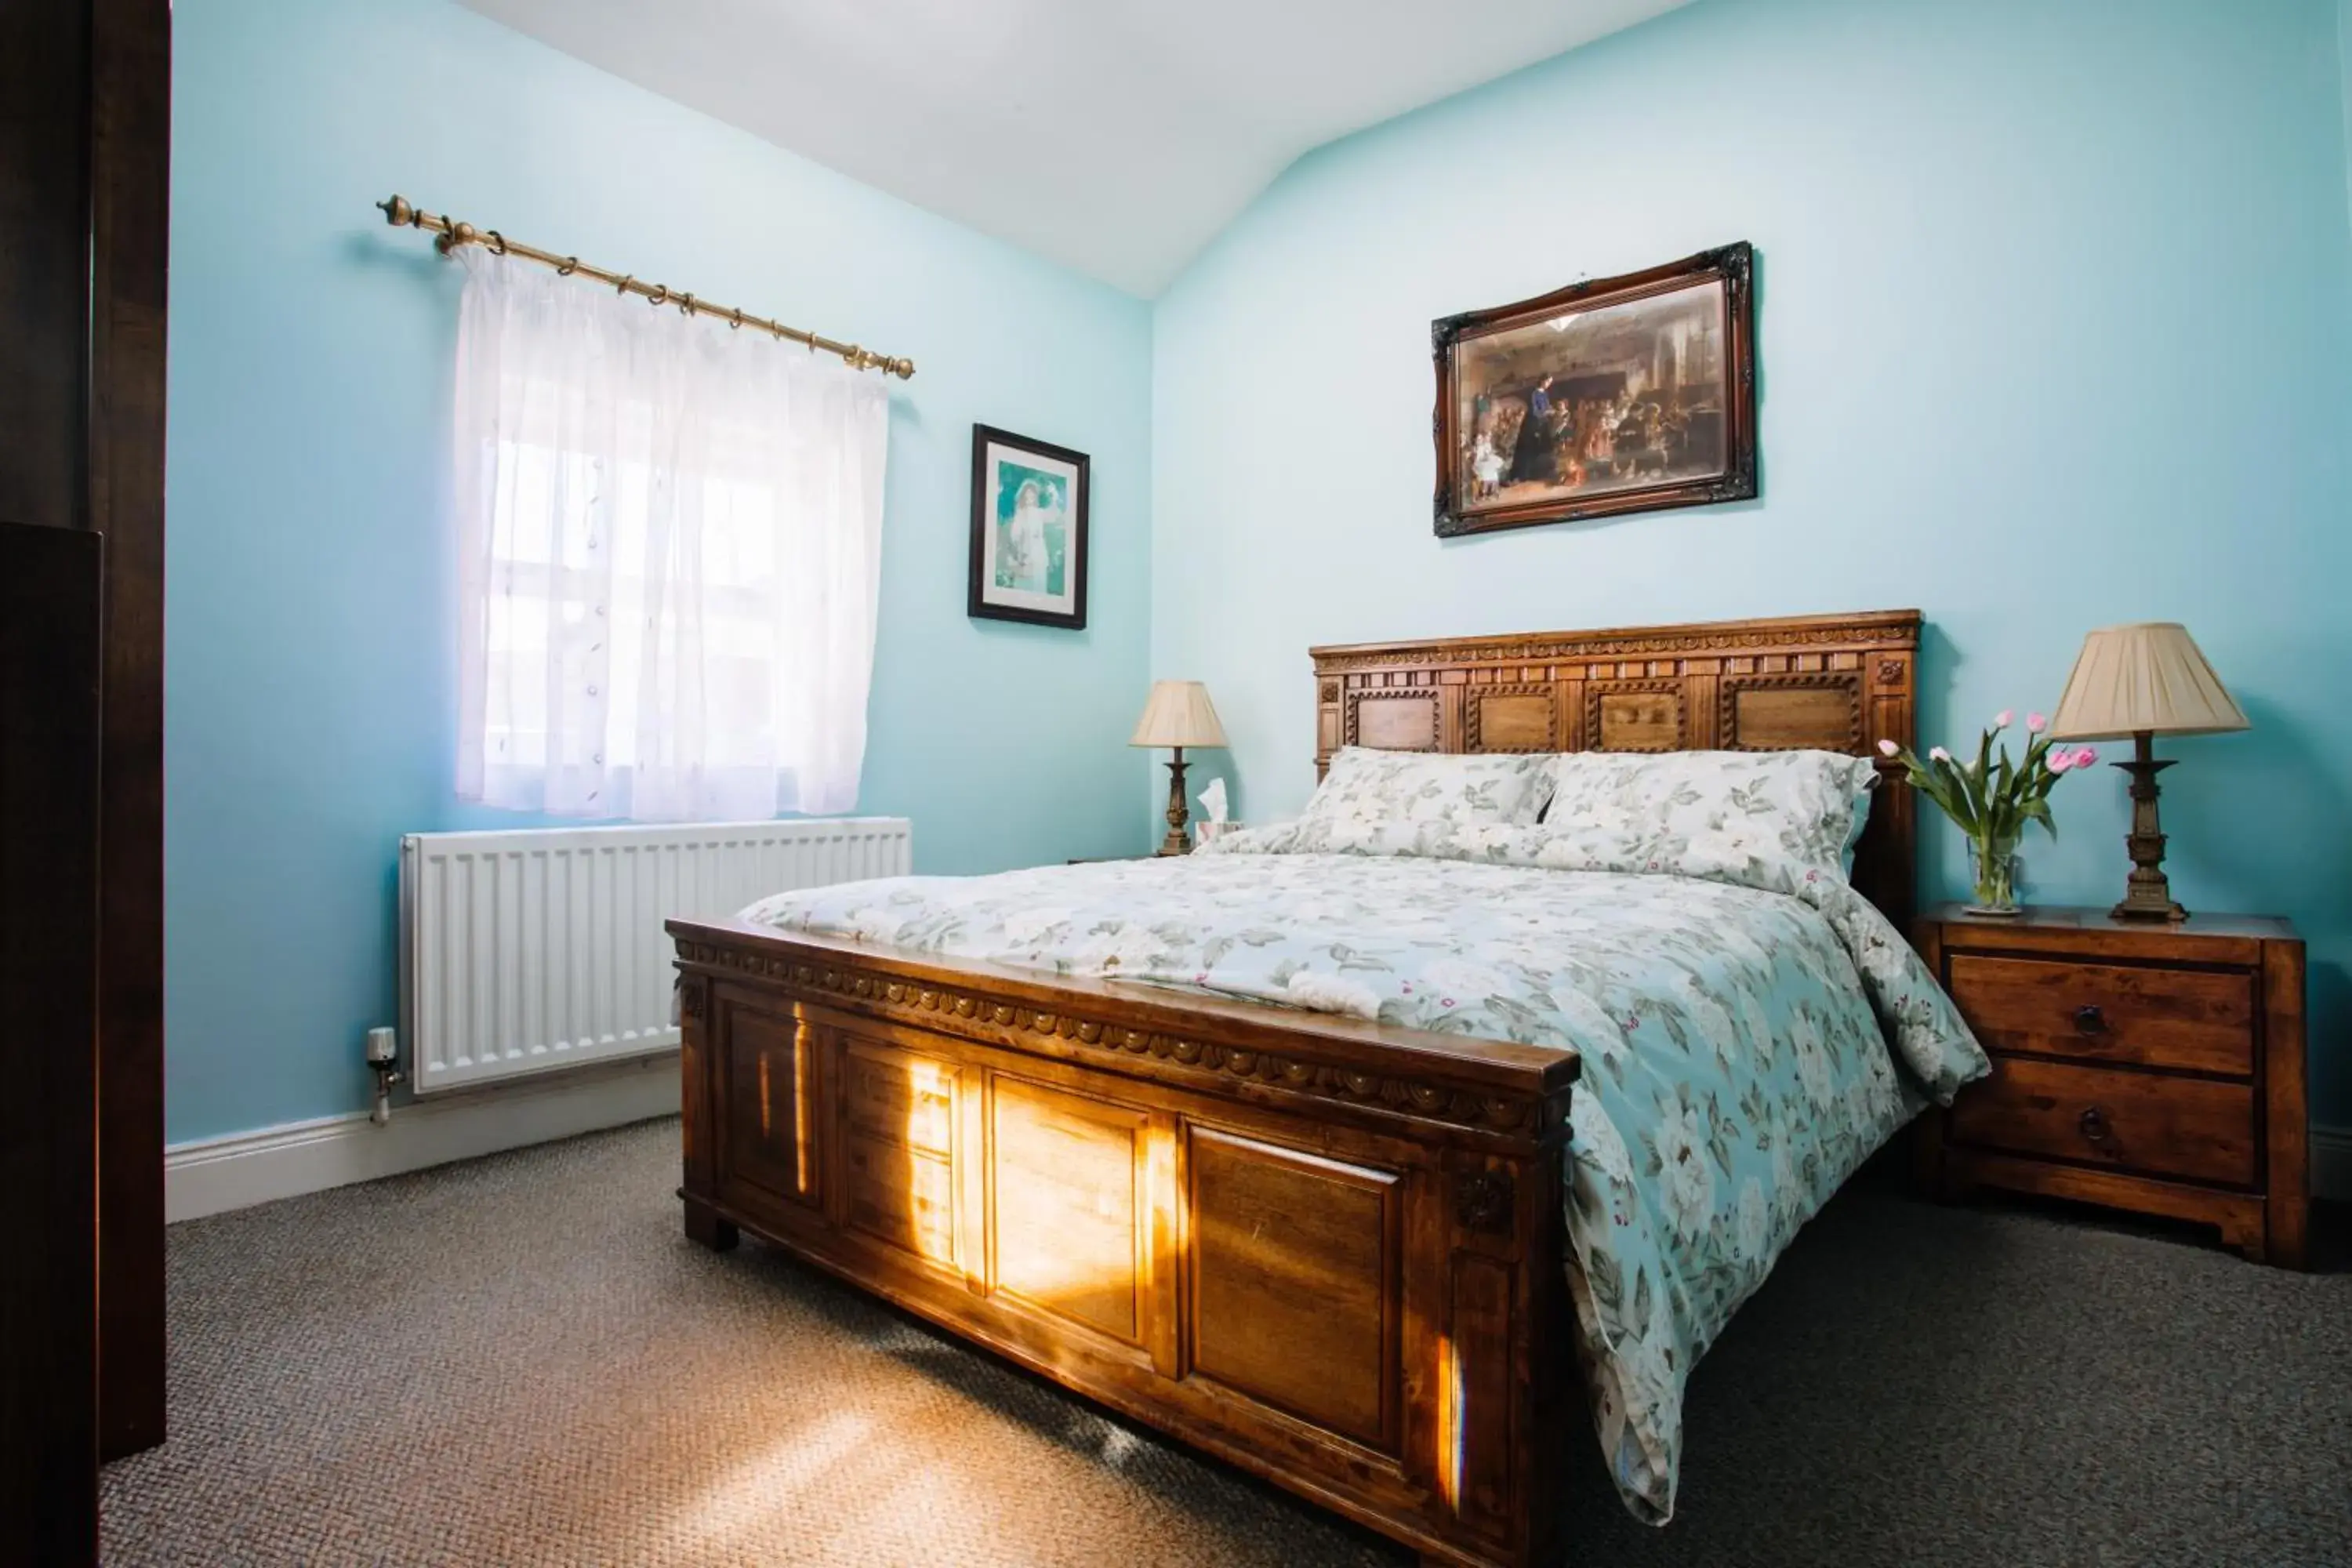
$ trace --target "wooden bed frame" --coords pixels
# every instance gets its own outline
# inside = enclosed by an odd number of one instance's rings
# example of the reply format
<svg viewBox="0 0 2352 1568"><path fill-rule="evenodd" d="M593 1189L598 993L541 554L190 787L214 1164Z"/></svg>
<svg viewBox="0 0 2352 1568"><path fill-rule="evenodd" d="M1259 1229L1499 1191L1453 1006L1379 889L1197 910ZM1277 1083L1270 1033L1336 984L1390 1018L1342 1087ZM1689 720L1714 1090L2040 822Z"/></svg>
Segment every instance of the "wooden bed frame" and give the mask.
<svg viewBox="0 0 2352 1568"><path fill-rule="evenodd" d="M1322 1016L932 957L733 922L670 921L682 979L685 1226L691 1237L722 1250L745 1228L968 1340L1414 1547L1431 1563L1527 1564L1558 1558L1566 1446L1593 1440L1572 1362L1560 1158L1579 1059L1571 1050L1429 1035ZM1918 613L1893 613L1315 648L1318 773L1340 744L1451 752L1823 748L1859 754L1912 736ZM1858 856L1856 882L1900 923L1912 905L1914 815L1908 790L1888 771Z"/></svg>

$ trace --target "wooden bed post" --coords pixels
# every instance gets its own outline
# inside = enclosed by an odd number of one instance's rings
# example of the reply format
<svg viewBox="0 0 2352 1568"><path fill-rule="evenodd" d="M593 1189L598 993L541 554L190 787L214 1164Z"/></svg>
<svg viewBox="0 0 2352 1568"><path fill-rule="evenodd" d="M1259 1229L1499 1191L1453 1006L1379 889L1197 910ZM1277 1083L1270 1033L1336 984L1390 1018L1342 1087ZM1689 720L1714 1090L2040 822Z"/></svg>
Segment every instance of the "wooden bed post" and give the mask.
<svg viewBox="0 0 2352 1568"><path fill-rule="evenodd" d="M1531 1161L1465 1163L1452 1173L1440 1318L1440 1377L1452 1382L1421 1407L1439 1423L1428 1444L1413 1447L1437 1456L1440 1469L1432 1481L1463 1527L1492 1541L1501 1562L1556 1562L1562 1531L1559 1506L1565 1481L1564 1436L1582 1425L1571 1394L1573 1324L1564 1277L1563 1140ZM1428 1552L1423 1561L1453 1563L1466 1559Z"/></svg>
<svg viewBox="0 0 2352 1568"><path fill-rule="evenodd" d="M688 1237L718 1252L736 1247L740 1229L712 1206L717 1194L717 1149L712 1110L716 1090L712 1081L713 1061L707 1037L708 981L688 973L678 981L681 1035L681 1089L684 1218Z"/></svg>

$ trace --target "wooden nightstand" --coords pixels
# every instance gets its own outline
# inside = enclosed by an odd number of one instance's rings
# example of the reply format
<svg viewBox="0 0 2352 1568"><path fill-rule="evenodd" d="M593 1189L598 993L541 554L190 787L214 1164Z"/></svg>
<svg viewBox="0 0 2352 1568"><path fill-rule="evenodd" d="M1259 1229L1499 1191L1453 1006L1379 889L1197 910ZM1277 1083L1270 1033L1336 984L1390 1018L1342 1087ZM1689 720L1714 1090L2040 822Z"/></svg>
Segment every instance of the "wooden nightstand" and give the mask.
<svg viewBox="0 0 2352 1568"><path fill-rule="evenodd" d="M1948 904L1929 910L1916 924L1914 941L1994 1061L1991 1078L1962 1089L1953 1107L1921 1119L1918 1147L1922 1174L1939 1197L1982 1187L2050 1194L2218 1226L2224 1242L2254 1259L2303 1268L2308 1205L2304 945L2284 920L2201 916L2165 926L2114 921L2103 910L2033 909L2015 921L1972 920Z"/></svg>

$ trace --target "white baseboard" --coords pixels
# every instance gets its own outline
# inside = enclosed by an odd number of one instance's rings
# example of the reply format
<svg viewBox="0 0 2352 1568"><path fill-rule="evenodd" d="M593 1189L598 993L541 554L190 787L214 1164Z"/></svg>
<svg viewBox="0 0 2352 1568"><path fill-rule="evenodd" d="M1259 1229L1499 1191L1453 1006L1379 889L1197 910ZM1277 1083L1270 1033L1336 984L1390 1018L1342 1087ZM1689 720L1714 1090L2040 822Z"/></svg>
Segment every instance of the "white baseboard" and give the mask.
<svg viewBox="0 0 2352 1568"><path fill-rule="evenodd" d="M2310 1133L2313 1195L2336 1202L2352 1202L2352 1127L2312 1127Z"/></svg>
<svg viewBox="0 0 2352 1568"><path fill-rule="evenodd" d="M674 1051L618 1064L509 1085L439 1095L394 1108L386 1125L376 1126L364 1110L173 1145L165 1150L166 1219L169 1224L678 1112L678 1058Z"/></svg>

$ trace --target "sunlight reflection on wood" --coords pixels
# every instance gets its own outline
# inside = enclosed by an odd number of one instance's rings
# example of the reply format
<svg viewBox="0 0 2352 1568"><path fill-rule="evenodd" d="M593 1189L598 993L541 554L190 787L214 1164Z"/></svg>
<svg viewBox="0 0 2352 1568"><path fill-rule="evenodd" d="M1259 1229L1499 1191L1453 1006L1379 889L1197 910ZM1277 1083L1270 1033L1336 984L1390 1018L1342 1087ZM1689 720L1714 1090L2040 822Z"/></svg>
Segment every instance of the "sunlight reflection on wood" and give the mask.
<svg viewBox="0 0 2352 1568"><path fill-rule="evenodd" d="M1140 1220L1150 1197L1139 1190L1147 1115L999 1075L992 1085L993 1279L998 1289L1126 1342L1139 1343L1141 1315L1138 1297L1150 1268Z"/></svg>
<svg viewBox="0 0 2352 1568"><path fill-rule="evenodd" d="M1447 1508L1458 1511L1462 1465L1461 1421L1461 1378L1452 1339L1442 1335L1437 1340L1437 1443L1436 1469L1442 1496Z"/></svg>
<svg viewBox="0 0 2352 1568"><path fill-rule="evenodd" d="M793 1110L796 1191L805 1196L813 1192L810 1164L813 1087L810 1081L810 1068L816 1046L814 1031L804 1016L798 1021L793 1055ZM765 1061L762 1065L763 1094L765 1080Z"/></svg>

